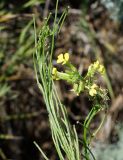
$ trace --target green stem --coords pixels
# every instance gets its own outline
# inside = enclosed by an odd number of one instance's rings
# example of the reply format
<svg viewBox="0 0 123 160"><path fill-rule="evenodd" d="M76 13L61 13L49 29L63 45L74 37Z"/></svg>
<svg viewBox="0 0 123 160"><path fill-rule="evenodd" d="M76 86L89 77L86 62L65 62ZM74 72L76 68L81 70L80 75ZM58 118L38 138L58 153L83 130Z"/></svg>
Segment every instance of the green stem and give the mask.
<svg viewBox="0 0 123 160"><path fill-rule="evenodd" d="M85 144L84 148L85 146L84 151L85 155L87 159L88 160L89 160L89 155L87 147L89 145L89 141L87 139L87 131L91 122L91 121L96 114L97 112L95 109L95 107L93 107L90 112L88 116L86 118L84 124L84 131L83 135L84 133L83 138Z"/></svg>
<svg viewBox="0 0 123 160"><path fill-rule="evenodd" d="M89 144L91 142L92 138L94 138L98 132L101 128L105 120L106 116L105 114L99 126L92 135L89 141Z"/></svg>

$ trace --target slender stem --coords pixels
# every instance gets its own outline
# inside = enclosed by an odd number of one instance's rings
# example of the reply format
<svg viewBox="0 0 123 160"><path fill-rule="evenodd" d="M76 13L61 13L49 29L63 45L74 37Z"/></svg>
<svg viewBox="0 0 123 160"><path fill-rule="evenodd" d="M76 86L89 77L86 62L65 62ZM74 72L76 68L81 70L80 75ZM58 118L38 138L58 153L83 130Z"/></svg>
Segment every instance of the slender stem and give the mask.
<svg viewBox="0 0 123 160"><path fill-rule="evenodd" d="M105 120L106 116L105 114L99 126L92 135L89 141L90 144L92 139L92 137L93 139L101 128Z"/></svg>
<svg viewBox="0 0 123 160"><path fill-rule="evenodd" d="M86 118L84 124L84 135L83 136L85 137L83 137L85 145L84 148L85 146L84 151L85 155L87 158L87 160L89 160L89 155L87 147L89 143L89 141L87 139L87 131L89 127L91 121L96 114L97 112L95 109L95 107L93 107L90 112L88 116Z"/></svg>

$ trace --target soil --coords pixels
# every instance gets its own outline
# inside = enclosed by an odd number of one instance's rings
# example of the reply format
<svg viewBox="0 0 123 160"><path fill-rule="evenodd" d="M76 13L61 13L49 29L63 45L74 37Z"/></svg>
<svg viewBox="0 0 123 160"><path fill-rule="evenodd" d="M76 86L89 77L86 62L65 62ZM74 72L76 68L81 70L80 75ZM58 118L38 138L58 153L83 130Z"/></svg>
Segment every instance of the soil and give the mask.
<svg viewBox="0 0 123 160"><path fill-rule="evenodd" d="M89 4L88 13L86 17L81 14L81 0L77 0L76 2L71 0L72 1L60 1L59 12L66 6L70 5L71 7L60 34L59 34L55 43L55 55L54 60L59 53L70 52L71 56L70 57L73 64L80 70L82 74L86 73L88 68L89 64L95 60L98 55L104 64L106 68L108 77L112 87L114 96L112 98L109 93L110 98L109 103L109 108L113 107L114 109L111 113L112 116L115 113L117 115L112 117L114 124L118 121L118 122L122 122L123 105L118 98L120 95L122 100L123 96L123 83L122 79L123 75L123 46L122 48L123 39L122 32L120 32L120 24L109 17L109 14L105 7L100 4L96 5L98 7L93 9L92 5L94 1ZM0 138L0 152L2 151L5 155L5 159L18 160L27 160L25 159L36 160L43 159L41 155L35 146L33 141L37 142L50 160L58 160L57 155L51 138L50 125L49 127L48 115L43 99L42 95L39 90L36 83L32 57L28 62L21 62L16 65L16 69L11 76L8 77L7 82L11 87L11 91L1 98L0 105L0 135L4 134L4 138ZM57 82L56 84L59 91L59 95L63 103L66 105L71 123L75 125L80 136L82 132L82 126L76 123L78 120L81 124L88 113L91 107L91 103L85 94L81 94L79 97L70 92L71 86L64 82ZM115 127L112 127L110 133L109 131L108 140L114 143L114 137L118 136L115 134ZM101 116L101 112L94 120L91 125L92 130L97 127ZM98 81L102 86L107 87L106 83L103 79L99 77ZM83 26L82 20L85 18L89 24L89 29ZM55 2L53 2L49 5L50 10L54 10ZM15 23L17 19L16 18L9 22L11 23ZM43 11L43 4L38 10ZM96 36L94 37L89 33L94 32ZM17 4L12 1L13 6L16 7L18 3ZM4 64L3 70L5 70L6 64ZM13 137L7 137L7 135L13 135ZM32 12L27 9L26 12ZM116 104L117 100L120 103ZM120 106L119 110L116 109ZM110 108L109 110L109 115L110 113Z"/></svg>

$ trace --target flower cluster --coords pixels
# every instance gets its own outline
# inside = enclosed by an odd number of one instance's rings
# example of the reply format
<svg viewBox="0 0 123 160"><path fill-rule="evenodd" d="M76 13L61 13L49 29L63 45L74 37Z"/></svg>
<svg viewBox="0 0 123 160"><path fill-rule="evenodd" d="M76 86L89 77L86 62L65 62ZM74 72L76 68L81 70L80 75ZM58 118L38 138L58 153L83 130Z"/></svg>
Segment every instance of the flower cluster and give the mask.
<svg viewBox="0 0 123 160"><path fill-rule="evenodd" d="M99 61L97 61L95 62L89 66L87 76L93 77L96 72L98 72L103 75L105 73L105 69L104 66L99 63Z"/></svg>
<svg viewBox="0 0 123 160"><path fill-rule="evenodd" d="M71 91L74 91L78 96L81 92L85 91L92 97L94 97L98 95L102 98L105 93L105 89L103 89L96 84L95 83L94 79L95 75L97 72L101 74L101 75L104 74L105 71L104 66L99 63L99 61L97 61L90 65L88 69L87 73L84 77L80 75L80 74L74 66L70 63L69 59L69 53L64 53L66 54L60 54L57 59L57 63L60 63L66 67L66 68L65 72L60 72L54 67L52 71L52 75L53 79L58 80L65 80L71 84L72 84L73 88Z"/></svg>
<svg viewBox="0 0 123 160"><path fill-rule="evenodd" d="M69 75L65 73L61 72L58 72L57 68L54 67L52 71L52 78L56 80L63 79L64 81L67 77L69 80ZM64 64L68 63L69 59L69 54L67 53L63 54L60 54L57 59L57 63L61 63L62 65L66 65Z"/></svg>

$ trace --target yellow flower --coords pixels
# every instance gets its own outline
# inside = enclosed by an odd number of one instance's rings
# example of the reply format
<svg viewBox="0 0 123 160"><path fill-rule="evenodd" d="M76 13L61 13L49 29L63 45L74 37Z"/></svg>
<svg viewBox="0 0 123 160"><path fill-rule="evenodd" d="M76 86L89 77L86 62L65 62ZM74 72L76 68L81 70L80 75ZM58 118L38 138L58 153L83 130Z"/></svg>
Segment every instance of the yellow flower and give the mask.
<svg viewBox="0 0 123 160"><path fill-rule="evenodd" d="M64 55L62 54L59 55L57 61L57 63L62 63L63 65L69 61L69 53L65 53Z"/></svg>
<svg viewBox="0 0 123 160"><path fill-rule="evenodd" d="M105 70L104 66L102 65L101 64L98 70L101 74L104 74Z"/></svg>
<svg viewBox="0 0 123 160"><path fill-rule="evenodd" d="M94 84L90 87L96 89L99 87L95 84Z"/></svg>
<svg viewBox="0 0 123 160"><path fill-rule="evenodd" d="M52 74L55 75L57 74L57 68L54 67L52 71Z"/></svg>
<svg viewBox="0 0 123 160"><path fill-rule="evenodd" d="M97 70L98 69L100 65L98 59L93 65L94 69Z"/></svg>
<svg viewBox="0 0 123 160"><path fill-rule="evenodd" d="M90 89L89 93L91 97L92 96L95 96L97 93L98 92L94 89Z"/></svg>
<svg viewBox="0 0 123 160"><path fill-rule="evenodd" d="M54 67L52 70L52 76L53 74L52 78L56 80L60 80L59 79L57 76L57 71L58 73L57 68Z"/></svg>
<svg viewBox="0 0 123 160"><path fill-rule="evenodd" d="M97 90L95 90L99 87L95 84L93 84L90 89L89 92L90 96L95 96L97 94Z"/></svg>

